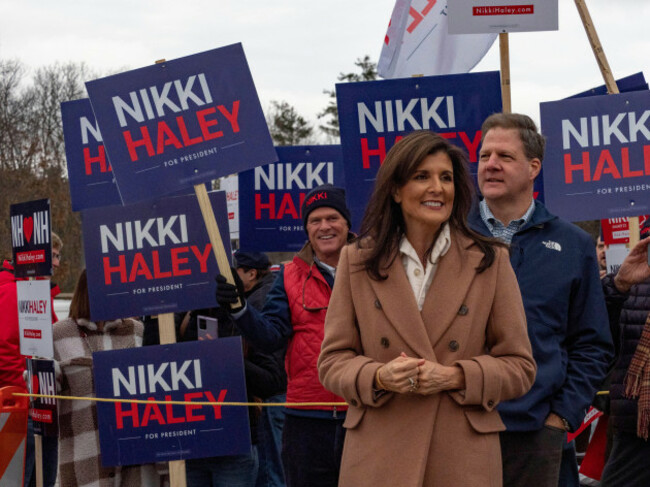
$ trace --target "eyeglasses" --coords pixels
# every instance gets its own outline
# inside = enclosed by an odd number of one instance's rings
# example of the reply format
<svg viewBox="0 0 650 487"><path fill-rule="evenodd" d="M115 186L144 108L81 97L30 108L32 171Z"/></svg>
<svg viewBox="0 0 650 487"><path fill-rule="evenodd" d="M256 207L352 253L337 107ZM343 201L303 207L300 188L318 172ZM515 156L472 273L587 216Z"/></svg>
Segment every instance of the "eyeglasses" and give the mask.
<svg viewBox="0 0 650 487"><path fill-rule="evenodd" d="M305 294L307 283L310 278L312 278L312 269L310 268L308 275L303 284L302 295L302 306L304 310L312 312L315 312L327 309L328 307L329 306L315 307L311 307L307 306L305 299Z"/></svg>
<svg viewBox="0 0 650 487"><path fill-rule="evenodd" d="M53 261L54 259L61 260L61 254L57 252L52 251L52 257Z"/></svg>

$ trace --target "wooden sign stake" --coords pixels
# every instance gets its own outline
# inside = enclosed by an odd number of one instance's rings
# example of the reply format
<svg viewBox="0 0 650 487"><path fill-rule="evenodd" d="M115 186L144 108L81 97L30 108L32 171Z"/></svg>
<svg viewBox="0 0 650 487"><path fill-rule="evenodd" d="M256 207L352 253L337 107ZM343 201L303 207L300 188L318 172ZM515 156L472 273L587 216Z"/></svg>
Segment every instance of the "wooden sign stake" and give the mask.
<svg viewBox="0 0 650 487"><path fill-rule="evenodd" d="M214 213L206 188L204 184L199 184L194 186L195 191L197 198L209 236L213 251L218 264L220 274L224 275L229 283L235 284L231 268L230 262L226 254L222 239L218 227ZM241 306L239 301L231 306L234 308Z"/></svg>
<svg viewBox="0 0 650 487"><path fill-rule="evenodd" d="M42 436L38 434L34 434L35 458L36 487L43 487L43 459L42 440Z"/></svg>
<svg viewBox="0 0 650 487"><path fill-rule="evenodd" d="M512 109L511 106L511 85L510 74L509 51L509 38L508 33L500 33L499 36L500 54L501 74L502 107L503 113L510 113Z"/></svg>
<svg viewBox="0 0 650 487"><path fill-rule="evenodd" d="M585 0L574 0L597 62L607 88L608 94L618 94L620 93L613 75L603 48L600 41L586 4ZM639 240L639 221L638 217L629 217L629 248L634 247Z"/></svg>

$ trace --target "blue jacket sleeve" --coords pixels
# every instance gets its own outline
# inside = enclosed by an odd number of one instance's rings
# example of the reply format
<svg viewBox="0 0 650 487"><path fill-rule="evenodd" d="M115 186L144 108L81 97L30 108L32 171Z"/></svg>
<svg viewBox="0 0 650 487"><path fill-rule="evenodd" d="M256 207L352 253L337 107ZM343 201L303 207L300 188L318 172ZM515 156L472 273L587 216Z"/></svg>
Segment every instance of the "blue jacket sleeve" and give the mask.
<svg viewBox="0 0 650 487"><path fill-rule="evenodd" d="M235 322L247 340L264 352L270 353L283 347L292 334L291 315L287 296L284 285L283 267L279 272L266 298L266 302L261 312L250 306L246 306L245 311L235 318Z"/></svg>
<svg viewBox="0 0 650 487"><path fill-rule="evenodd" d="M595 249L590 239L584 239L578 254L582 256L582 277L574 283L570 300L565 346L568 358L567 371L565 382L551 402L551 410L567 420L573 431L579 427L597 391L605 376L614 352L607 311L599 274Z"/></svg>

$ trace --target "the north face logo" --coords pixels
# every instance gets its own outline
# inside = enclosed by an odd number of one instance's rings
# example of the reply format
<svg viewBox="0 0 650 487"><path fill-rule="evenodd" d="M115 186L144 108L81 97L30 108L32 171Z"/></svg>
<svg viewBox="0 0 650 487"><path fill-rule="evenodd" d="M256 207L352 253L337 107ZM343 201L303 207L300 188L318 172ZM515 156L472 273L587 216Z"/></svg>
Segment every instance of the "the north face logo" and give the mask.
<svg viewBox="0 0 650 487"><path fill-rule="evenodd" d="M306 201L305 206L308 207L316 201L322 200L326 200L328 198L327 194L328 193L324 191L315 194Z"/></svg>
<svg viewBox="0 0 650 487"><path fill-rule="evenodd" d="M549 249L555 250L560 252L562 251L562 247L559 243L554 241L548 240L549 241L544 241L542 242L544 246L545 246Z"/></svg>

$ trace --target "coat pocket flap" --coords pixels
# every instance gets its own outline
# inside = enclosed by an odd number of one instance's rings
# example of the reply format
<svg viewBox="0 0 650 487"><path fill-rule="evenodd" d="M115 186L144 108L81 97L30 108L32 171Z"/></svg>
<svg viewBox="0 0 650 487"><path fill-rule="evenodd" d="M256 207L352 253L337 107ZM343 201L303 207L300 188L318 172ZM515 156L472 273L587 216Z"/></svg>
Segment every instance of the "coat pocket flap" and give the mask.
<svg viewBox="0 0 650 487"><path fill-rule="evenodd" d="M464 412L470 424L475 431L479 433L493 433L507 430L497 411L489 411L478 409L466 409Z"/></svg>
<svg viewBox="0 0 650 487"><path fill-rule="evenodd" d="M343 427L347 429L352 429L356 428L365 414L366 408L349 407L347 411L345 421L344 419Z"/></svg>

